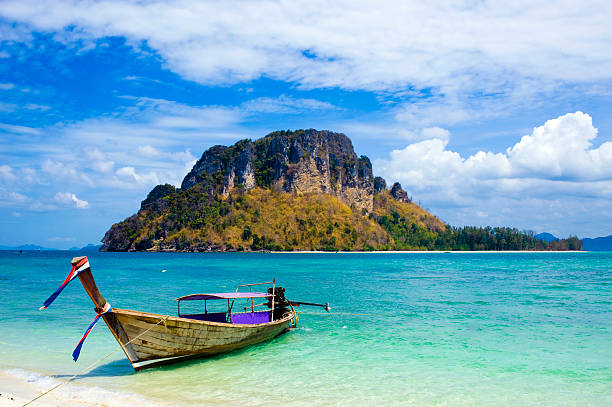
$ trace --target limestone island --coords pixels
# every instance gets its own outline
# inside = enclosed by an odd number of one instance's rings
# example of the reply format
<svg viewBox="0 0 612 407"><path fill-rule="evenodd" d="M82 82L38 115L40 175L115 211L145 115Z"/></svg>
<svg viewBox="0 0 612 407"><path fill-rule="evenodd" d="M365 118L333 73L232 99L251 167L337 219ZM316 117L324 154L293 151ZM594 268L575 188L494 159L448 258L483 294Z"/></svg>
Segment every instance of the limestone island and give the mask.
<svg viewBox="0 0 612 407"><path fill-rule="evenodd" d="M349 138L343 134L309 129L293 131L277 131L255 141L242 140L229 147L218 145L207 150L184 178L180 189L168 184L156 186L142 202L139 212L110 227L102 240L102 251L176 251L191 252L214 251L374 251L417 250L581 250L581 242L576 237L549 243L536 239L533 233L506 227L452 227L414 203L398 182L389 187L383 178L374 176L370 159L365 156L357 156Z"/></svg>

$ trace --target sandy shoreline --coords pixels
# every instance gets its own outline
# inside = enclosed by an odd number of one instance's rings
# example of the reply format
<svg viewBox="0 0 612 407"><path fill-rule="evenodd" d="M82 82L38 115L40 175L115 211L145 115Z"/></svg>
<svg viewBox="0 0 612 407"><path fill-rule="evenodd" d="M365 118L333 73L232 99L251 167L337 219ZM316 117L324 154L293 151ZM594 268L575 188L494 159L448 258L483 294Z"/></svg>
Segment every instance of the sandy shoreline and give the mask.
<svg viewBox="0 0 612 407"><path fill-rule="evenodd" d="M21 406L34 398L43 392L35 385L25 380L9 374L0 371L0 407ZM60 399L52 392L31 404L33 406L55 406L59 405L74 406L94 406L97 404L87 404Z"/></svg>
<svg viewBox="0 0 612 407"><path fill-rule="evenodd" d="M157 406L161 405L136 395L124 394L86 384L82 385L74 382L69 383L64 381L63 385L47 394L29 405L35 407L92 407ZM6 371L0 371L0 407L8 407L21 406L63 381L58 379L24 371L20 369L11 369Z"/></svg>

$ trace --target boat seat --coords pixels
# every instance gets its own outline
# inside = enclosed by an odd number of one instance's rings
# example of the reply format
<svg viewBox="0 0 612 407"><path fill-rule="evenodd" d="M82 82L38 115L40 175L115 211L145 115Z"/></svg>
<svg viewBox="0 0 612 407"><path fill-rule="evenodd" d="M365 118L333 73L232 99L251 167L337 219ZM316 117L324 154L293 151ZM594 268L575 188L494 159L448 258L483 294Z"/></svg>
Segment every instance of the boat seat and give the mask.
<svg viewBox="0 0 612 407"><path fill-rule="evenodd" d="M259 312L232 314L231 319L232 319L232 323L237 324L261 324L270 322L269 311L257 311Z"/></svg>

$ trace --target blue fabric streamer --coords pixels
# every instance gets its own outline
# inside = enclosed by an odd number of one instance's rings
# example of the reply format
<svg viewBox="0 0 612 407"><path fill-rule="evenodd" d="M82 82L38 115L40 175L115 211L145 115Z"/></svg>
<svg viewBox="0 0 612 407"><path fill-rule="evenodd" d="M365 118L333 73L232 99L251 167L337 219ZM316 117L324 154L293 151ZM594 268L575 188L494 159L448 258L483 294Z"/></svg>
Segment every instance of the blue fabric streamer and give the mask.
<svg viewBox="0 0 612 407"><path fill-rule="evenodd" d="M81 339L72 353L73 359L76 362L79 358L82 346L86 338L89 334L102 315L112 310L112 307L108 307L110 308L106 311L96 315L96 316L85 332L84 336Z"/></svg>

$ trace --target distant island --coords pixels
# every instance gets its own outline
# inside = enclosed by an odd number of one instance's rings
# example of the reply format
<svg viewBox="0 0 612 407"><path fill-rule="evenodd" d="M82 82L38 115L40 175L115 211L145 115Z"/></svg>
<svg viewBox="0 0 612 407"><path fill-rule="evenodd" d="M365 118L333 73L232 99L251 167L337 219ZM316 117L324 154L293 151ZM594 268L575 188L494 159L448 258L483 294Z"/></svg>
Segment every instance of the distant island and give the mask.
<svg viewBox="0 0 612 407"><path fill-rule="evenodd" d="M25 251L53 251L58 249L56 249L43 247L38 245L32 244L22 244L24 245L14 246L8 246L0 245L0 250L8 250L12 251L16 250Z"/></svg>
<svg viewBox="0 0 612 407"><path fill-rule="evenodd" d="M586 238L582 240L584 250L593 251L612 251L612 235L604 237L590 238Z"/></svg>
<svg viewBox="0 0 612 407"><path fill-rule="evenodd" d="M244 139L231 146L215 146L205 151L178 188L168 184L156 186L142 202L139 212L112 226L102 240L102 251L311 251L434 250L581 250L581 241L575 237L551 241L537 239L533 233L506 227L452 227L414 203L398 182L389 187L383 178L374 176L369 157L356 155L351 140L343 134L309 129L293 131L277 131L255 141Z"/></svg>
<svg viewBox="0 0 612 407"><path fill-rule="evenodd" d="M54 248L48 248L33 244L23 244L25 245L13 246L6 246L0 245L0 250L9 251L58 251L62 249ZM96 252L101 249L102 245L97 245L89 244L83 247L72 247L67 250L70 251L77 251Z"/></svg>

